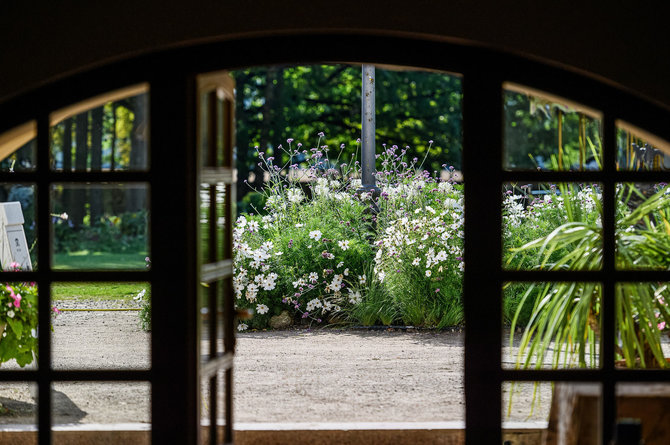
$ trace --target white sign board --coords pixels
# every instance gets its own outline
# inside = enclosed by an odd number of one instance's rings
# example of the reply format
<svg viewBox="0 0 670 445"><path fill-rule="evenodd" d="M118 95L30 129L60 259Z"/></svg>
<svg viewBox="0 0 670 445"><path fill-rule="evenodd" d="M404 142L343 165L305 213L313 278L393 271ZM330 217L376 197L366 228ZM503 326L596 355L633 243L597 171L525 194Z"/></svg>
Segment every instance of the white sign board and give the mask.
<svg viewBox="0 0 670 445"><path fill-rule="evenodd" d="M0 203L0 264L3 270L12 270L11 264L16 262L21 270L32 270L32 264L30 259L30 255L23 227L24 219L20 203L18 202L8 202L4 203Z"/></svg>

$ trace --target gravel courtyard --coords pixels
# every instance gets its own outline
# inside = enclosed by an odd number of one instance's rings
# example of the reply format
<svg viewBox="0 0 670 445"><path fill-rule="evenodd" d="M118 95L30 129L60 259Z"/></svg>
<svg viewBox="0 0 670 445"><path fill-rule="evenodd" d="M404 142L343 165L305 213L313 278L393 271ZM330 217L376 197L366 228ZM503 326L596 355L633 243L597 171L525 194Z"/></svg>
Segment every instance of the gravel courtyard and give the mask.
<svg viewBox="0 0 670 445"><path fill-rule="evenodd" d="M240 422L419 422L464 420L463 375L463 333L455 332L341 330L304 330L245 332L238 335L238 352L235 363L235 421ZM149 335L139 328L137 312L86 312L65 312L54 320L54 367L59 369L76 368L122 368L145 369L149 367ZM55 423L117 423L150 421L150 387L142 383L106 383L73 382L55 384L53 390ZM0 416L2 424L33 423L36 415L35 405L26 383L0 385L0 403L10 411ZM529 418L533 386L517 388L509 420L547 420L550 389L545 387L540 390L540 403ZM77 306L110 307L114 303L78 302ZM16 368L16 364L6 363L2 369ZM61 308L74 307L72 302L60 304Z"/></svg>

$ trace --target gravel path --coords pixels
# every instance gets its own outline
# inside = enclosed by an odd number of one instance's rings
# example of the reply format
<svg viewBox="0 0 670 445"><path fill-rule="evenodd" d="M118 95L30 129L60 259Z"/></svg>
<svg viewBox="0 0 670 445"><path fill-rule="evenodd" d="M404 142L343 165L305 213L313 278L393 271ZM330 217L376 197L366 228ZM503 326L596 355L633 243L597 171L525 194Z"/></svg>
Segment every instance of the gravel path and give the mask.
<svg viewBox="0 0 670 445"><path fill-rule="evenodd" d="M463 334L456 332L424 332L349 330L290 330L276 332L245 332L238 336L238 352L235 364L235 418L237 422L336 422L441 421L464 420L463 375ZM87 312L65 312L53 321L54 367L58 369L145 369L149 367L150 335L139 329L137 312ZM54 384L54 415L56 423L114 423L150 421L150 387L142 383L101 383L74 382ZM0 415L0 423L33 423L36 409L27 384L17 383L0 385L0 403L10 410L9 414ZM541 406L528 418L534 387L516 387L511 420L546 420L550 391L547 387L541 389ZM60 308L80 307L111 307L108 302L58 302ZM6 363L2 369L16 368L16 364Z"/></svg>

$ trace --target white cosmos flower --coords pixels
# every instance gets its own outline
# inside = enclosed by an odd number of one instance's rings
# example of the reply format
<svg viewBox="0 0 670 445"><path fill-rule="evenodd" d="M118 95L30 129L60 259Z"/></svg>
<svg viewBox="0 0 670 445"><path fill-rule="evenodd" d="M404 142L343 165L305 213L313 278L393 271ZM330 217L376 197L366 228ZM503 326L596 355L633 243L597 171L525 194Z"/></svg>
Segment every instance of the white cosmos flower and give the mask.
<svg viewBox="0 0 670 445"><path fill-rule="evenodd" d="M268 312L269 311L269 307L267 305L263 304L258 304L256 307L256 312L259 314L264 314Z"/></svg>
<svg viewBox="0 0 670 445"><path fill-rule="evenodd" d="M315 241L319 241L320 240L322 236L322 232L319 230L309 231L309 238L315 240Z"/></svg>
<svg viewBox="0 0 670 445"><path fill-rule="evenodd" d="M248 325L244 323L240 323L239 325L238 323L237 330L239 331L243 331L248 329Z"/></svg>
<svg viewBox="0 0 670 445"><path fill-rule="evenodd" d="M314 298L316 299L311 300L307 303L306 308L307 312L311 312L315 309L320 308L324 307L323 306L322 302L318 299Z"/></svg>
<svg viewBox="0 0 670 445"><path fill-rule="evenodd" d="M431 270L426 270L425 273L426 277L430 277L432 273Z"/></svg>
<svg viewBox="0 0 670 445"><path fill-rule="evenodd" d="M362 297L359 291L355 291L355 292L351 289L349 289L349 302L353 304L358 304L362 301Z"/></svg>
<svg viewBox="0 0 670 445"><path fill-rule="evenodd" d="M7 316L10 318L14 318L15 314L13 310L9 310L8 312L7 310Z"/></svg>
<svg viewBox="0 0 670 445"><path fill-rule="evenodd" d="M417 266L420 264L420 260L419 258L415 258L412 262L412 265Z"/></svg>
<svg viewBox="0 0 670 445"><path fill-rule="evenodd" d="M339 241L338 244L340 248L344 251L348 250L349 248L349 244L350 244L349 240L345 240L343 241Z"/></svg>
<svg viewBox="0 0 670 445"><path fill-rule="evenodd" d="M364 275L360 276L360 275L358 276L359 282L360 285L364 285L366 282L366 276Z"/></svg>
<svg viewBox="0 0 670 445"><path fill-rule="evenodd" d="M287 191L287 198L289 202L297 204L304 200L305 196L301 190L296 188L292 188Z"/></svg>
<svg viewBox="0 0 670 445"><path fill-rule="evenodd" d="M318 274L315 272L311 272L309 275L309 280L313 283L317 281L318 279Z"/></svg>
<svg viewBox="0 0 670 445"><path fill-rule="evenodd" d="M250 232L254 232L258 230L259 229L259 225L257 221L249 221L248 224L248 229Z"/></svg>

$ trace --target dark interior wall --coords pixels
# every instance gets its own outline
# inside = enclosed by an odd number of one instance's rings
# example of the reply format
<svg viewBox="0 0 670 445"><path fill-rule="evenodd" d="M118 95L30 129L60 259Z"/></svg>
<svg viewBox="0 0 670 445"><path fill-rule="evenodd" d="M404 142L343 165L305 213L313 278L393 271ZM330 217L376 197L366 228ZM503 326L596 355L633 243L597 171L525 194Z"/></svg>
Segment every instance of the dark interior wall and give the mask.
<svg viewBox="0 0 670 445"><path fill-rule="evenodd" d="M550 2L523 0L415 0L408 2L372 0L284 0L231 1L227 0L119 0L112 2L65 0L54 2L10 1L0 4L0 101L65 75L121 58L165 48L206 41L280 32L312 32L327 31L422 34L431 39L443 39L475 45L482 45L546 60L584 72L617 84L670 107L670 31L668 10L657 6L665 2L647 2L655 6L642 6L628 2L619 7L615 2Z"/></svg>

